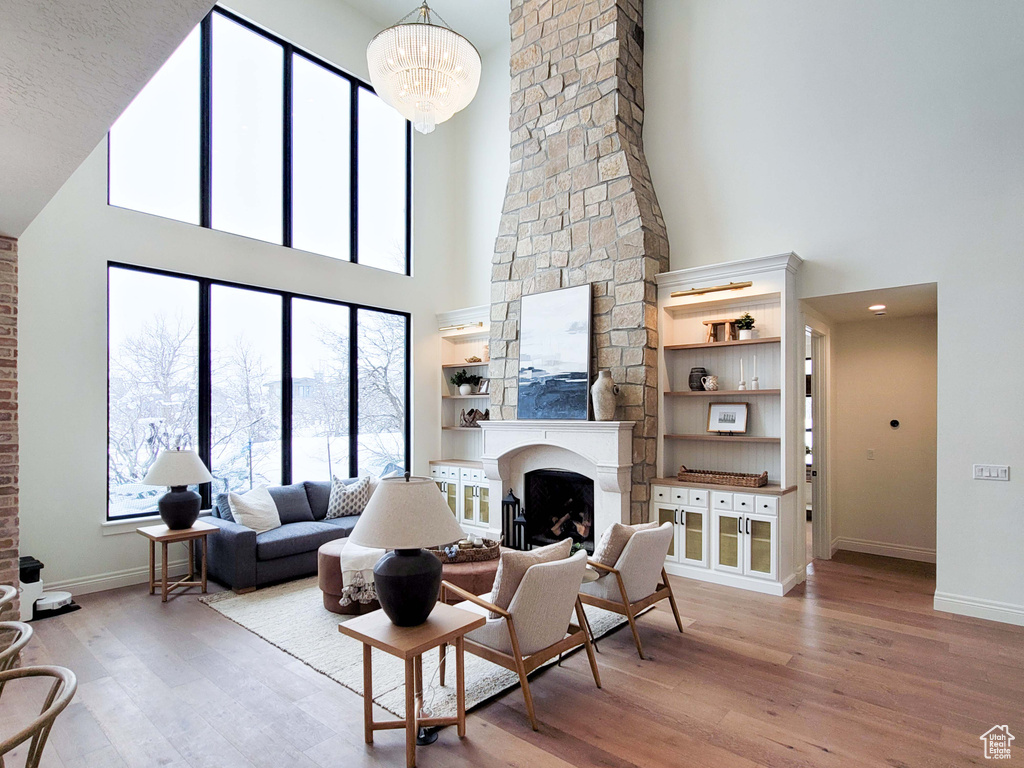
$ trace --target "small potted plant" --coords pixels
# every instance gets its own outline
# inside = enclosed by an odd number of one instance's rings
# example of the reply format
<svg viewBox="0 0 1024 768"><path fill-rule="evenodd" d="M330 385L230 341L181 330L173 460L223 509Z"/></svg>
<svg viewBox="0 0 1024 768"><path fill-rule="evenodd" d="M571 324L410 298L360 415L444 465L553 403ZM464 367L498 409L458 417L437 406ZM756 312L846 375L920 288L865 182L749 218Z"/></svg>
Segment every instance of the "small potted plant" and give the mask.
<svg viewBox="0 0 1024 768"><path fill-rule="evenodd" d="M740 340L751 340L754 336L754 331L755 319L748 313L746 313L736 320L735 325L737 329Z"/></svg>
<svg viewBox="0 0 1024 768"><path fill-rule="evenodd" d="M465 368L450 377L450 381L452 385L458 387L460 394L464 395L468 395L472 394L474 387L478 386L481 380L481 376L473 374L469 374Z"/></svg>

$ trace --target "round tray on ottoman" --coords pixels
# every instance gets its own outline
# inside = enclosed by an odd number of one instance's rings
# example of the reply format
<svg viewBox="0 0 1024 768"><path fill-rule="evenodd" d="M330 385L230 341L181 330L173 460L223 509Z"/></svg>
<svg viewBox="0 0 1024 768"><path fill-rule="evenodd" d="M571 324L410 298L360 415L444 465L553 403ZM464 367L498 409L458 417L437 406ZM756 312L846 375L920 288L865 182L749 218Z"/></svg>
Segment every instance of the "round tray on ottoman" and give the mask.
<svg viewBox="0 0 1024 768"><path fill-rule="evenodd" d="M443 564L450 564L496 560L499 556L501 548L499 542L489 539L483 539L483 546L460 548L454 556L448 556L442 548L430 548L429 551L439 558Z"/></svg>

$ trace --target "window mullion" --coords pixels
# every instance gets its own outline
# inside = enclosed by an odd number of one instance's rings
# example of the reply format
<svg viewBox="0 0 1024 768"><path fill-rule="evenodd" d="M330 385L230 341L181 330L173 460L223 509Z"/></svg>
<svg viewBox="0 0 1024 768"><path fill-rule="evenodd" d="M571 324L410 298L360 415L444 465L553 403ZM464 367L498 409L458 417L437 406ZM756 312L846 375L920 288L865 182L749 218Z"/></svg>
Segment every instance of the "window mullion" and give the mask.
<svg viewBox="0 0 1024 768"><path fill-rule="evenodd" d="M350 183L350 262L359 264L358 241L358 177L359 173L358 150L358 86L354 81L350 81L351 85L350 112L350 171L349 175Z"/></svg>
<svg viewBox="0 0 1024 768"><path fill-rule="evenodd" d="M282 431L282 484L287 485L292 483L292 435L293 413L292 352L291 326L292 322L292 295L283 293L282 298L282 380L281 399L282 415L281 419Z"/></svg>
<svg viewBox="0 0 1024 768"><path fill-rule="evenodd" d="M359 471L358 462L358 412L358 325L357 321L358 311L355 306L350 306L349 339L350 348L349 353L349 435L350 477L356 477Z"/></svg>
<svg viewBox="0 0 1024 768"><path fill-rule="evenodd" d="M212 371L211 328L211 285L209 280L199 280L198 387L198 454L206 466L212 470L211 462L212 452ZM213 501L211 483L201 485L202 504L204 508L211 508Z"/></svg>
<svg viewBox="0 0 1024 768"><path fill-rule="evenodd" d="M292 247L292 196L293 182L292 161L293 125L293 78L292 74L293 52L292 46L285 44L283 48L284 63L283 68L283 151L282 162L283 178L282 201L283 216L282 231L282 242L285 247Z"/></svg>
<svg viewBox="0 0 1024 768"><path fill-rule="evenodd" d="M208 14L201 23L200 82L200 226L207 228L212 227L212 204L211 200L212 180L212 14Z"/></svg>

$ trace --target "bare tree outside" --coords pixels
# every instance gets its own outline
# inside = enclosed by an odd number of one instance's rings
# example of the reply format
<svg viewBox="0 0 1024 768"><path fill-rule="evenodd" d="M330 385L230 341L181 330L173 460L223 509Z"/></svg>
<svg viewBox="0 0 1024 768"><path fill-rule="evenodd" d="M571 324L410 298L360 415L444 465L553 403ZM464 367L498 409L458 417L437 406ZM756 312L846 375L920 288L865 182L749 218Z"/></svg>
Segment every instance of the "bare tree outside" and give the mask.
<svg viewBox="0 0 1024 768"><path fill-rule="evenodd" d="M404 316L360 308L357 312L357 363L359 410L359 470L380 474L392 465L405 469L406 379L406 320Z"/></svg>

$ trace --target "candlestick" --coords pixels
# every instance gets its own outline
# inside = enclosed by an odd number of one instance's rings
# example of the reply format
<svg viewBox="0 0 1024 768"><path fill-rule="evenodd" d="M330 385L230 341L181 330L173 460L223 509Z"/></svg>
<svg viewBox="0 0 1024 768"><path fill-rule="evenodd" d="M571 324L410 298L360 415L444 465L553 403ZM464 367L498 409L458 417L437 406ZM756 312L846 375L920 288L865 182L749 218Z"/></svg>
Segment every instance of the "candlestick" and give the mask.
<svg viewBox="0 0 1024 768"><path fill-rule="evenodd" d="M744 369L743 360L741 356L740 363L740 377L739 377L741 381L744 380Z"/></svg>
<svg viewBox="0 0 1024 768"><path fill-rule="evenodd" d="M757 379L757 358L756 353L753 357L753 364L752 379L756 381Z"/></svg>

